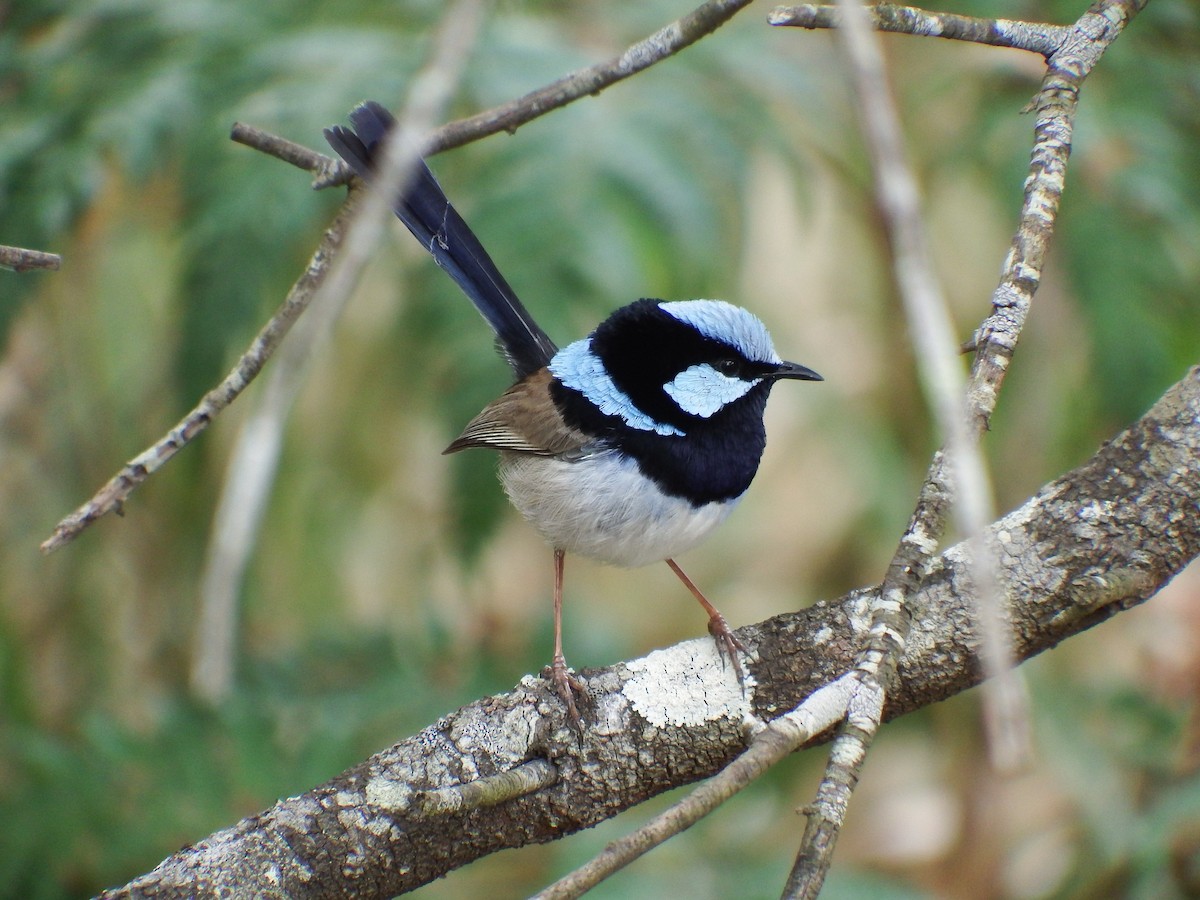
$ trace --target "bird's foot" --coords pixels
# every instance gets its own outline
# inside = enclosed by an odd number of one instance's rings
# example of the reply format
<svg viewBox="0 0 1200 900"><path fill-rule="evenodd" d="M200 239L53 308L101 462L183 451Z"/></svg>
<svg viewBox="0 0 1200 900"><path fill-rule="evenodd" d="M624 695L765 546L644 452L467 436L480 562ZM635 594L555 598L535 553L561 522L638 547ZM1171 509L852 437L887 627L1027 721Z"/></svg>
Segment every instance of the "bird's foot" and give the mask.
<svg viewBox="0 0 1200 900"><path fill-rule="evenodd" d="M709 620L708 629L716 642L718 651L723 663L727 658L731 663L738 681L744 687L744 674L738 654L748 652L746 647L733 632L724 616L716 611Z"/></svg>
<svg viewBox="0 0 1200 900"><path fill-rule="evenodd" d="M586 685L569 670L562 654L555 654L550 668L550 679L557 693L566 705L568 714L573 724L578 728L581 724L581 720L575 700L575 695L586 696Z"/></svg>

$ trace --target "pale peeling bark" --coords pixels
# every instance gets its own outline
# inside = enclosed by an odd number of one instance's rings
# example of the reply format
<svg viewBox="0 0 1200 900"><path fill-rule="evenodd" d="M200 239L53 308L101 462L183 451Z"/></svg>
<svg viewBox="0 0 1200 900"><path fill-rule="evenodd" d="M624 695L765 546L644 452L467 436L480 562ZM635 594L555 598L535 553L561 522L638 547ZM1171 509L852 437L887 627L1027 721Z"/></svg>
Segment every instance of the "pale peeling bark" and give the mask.
<svg viewBox="0 0 1200 900"><path fill-rule="evenodd" d="M496 850L550 840L595 824L657 793L709 776L743 750L748 732L840 674L852 663L869 621L870 588L738 631L753 653L745 696L707 639L690 641L635 661L585 673L590 695L582 738L565 725L560 703L541 679L528 678L509 693L479 700L321 786L181 850L149 874L104 896L208 897L230 892L267 897L393 896ZM1199 367L1170 389L1148 414L1104 447L1087 463L1050 484L991 528L1016 654L1023 660L1151 596L1200 551L1200 372ZM961 692L979 681L969 570L961 545L946 551L915 597L918 608L897 683L888 699L886 716L893 717Z"/></svg>

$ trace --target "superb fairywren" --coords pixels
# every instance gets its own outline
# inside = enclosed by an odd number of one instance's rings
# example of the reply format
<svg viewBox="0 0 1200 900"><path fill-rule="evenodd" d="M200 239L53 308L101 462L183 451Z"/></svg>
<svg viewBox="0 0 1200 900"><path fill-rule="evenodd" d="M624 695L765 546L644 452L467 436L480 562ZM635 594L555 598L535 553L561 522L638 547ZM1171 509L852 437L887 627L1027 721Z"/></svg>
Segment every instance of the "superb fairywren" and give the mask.
<svg viewBox="0 0 1200 900"><path fill-rule="evenodd" d="M709 630L742 679L738 652L745 650L721 615L672 559L695 546L723 521L753 481L765 444L763 414L768 394L777 379L823 380L814 370L780 359L762 322L746 310L718 300L663 301L642 299L616 310L587 337L559 350L526 310L422 162L394 208L398 217L460 286L494 330L518 382L474 418L444 452L481 447L500 451L499 475L510 500L554 550L554 652L551 677L573 720L579 721L573 692L584 688L569 672L563 656L561 617L564 555L569 552L625 567L665 561L709 613ZM324 132L331 146L362 178L370 180L376 153L395 120L379 103L364 102L350 114L353 131L336 125Z"/></svg>

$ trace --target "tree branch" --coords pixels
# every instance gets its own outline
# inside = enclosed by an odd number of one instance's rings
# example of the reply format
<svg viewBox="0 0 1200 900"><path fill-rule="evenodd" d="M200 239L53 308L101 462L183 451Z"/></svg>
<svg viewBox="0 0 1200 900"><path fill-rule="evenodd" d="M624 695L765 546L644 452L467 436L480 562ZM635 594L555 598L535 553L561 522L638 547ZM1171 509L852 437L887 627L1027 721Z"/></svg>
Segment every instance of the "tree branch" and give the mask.
<svg viewBox="0 0 1200 900"><path fill-rule="evenodd" d="M190 677L191 690L200 699L213 705L225 698L233 683L237 599L245 567L249 561L273 482L288 414L304 382L309 360L330 336L383 232L384 223L391 218L391 201L417 164L425 138L450 102L482 19L480 4L474 0L459 0L447 7L428 61L413 80L400 116L396 139L389 142L379 168L374 188L352 222L335 266L313 303L313 308L281 352L233 449L215 514L200 588L201 604Z"/></svg>
<svg viewBox="0 0 1200 900"><path fill-rule="evenodd" d="M1071 31L1070 27L1000 18L983 18L947 13L933 13L913 7L884 4L866 6L864 10L874 28L880 31L967 41L1030 51L1049 57L1059 49ZM842 16L837 5L803 4L789 7L778 7L769 14L768 20L771 25L806 28L811 30L841 28Z"/></svg>
<svg viewBox="0 0 1200 900"><path fill-rule="evenodd" d="M34 270L58 270L61 265L61 256L53 253L4 245L0 245L0 268L8 269L19 273Z"/></svg>
<svg viewBox="0 0 1200 900"><path fill-rule="evenodd" d="M583 97L595 95L606 88L676 54L714 31L749 4L752 0L709 0L691 12L632 45L617 57L575 72L509 103L445 125L434 133L427 149L428 155L442 152L502 131L513 133L522 125L551 111Z"/></svg>
<svg viewBox="0 0 1200 900"><path fill-rule="evenodd" d="M954 488L950 506L974 550L977 619L983 640L982 667L990 681L983 706L990 713L1003 705L1003 699L1024 695L1008 688L1013 662L998 608L993 561L989 557L983 531L993 515L988 475L978 443L979 434L962 409L962 378L950 315L933 267L931 249L921 213L918 187L908 162L880 46L865 9L855 0L841 0L838 5L840 44L852 78L858 117L873 169L876 200L889 240L894 275L916 354L918 375L944 448L935 458L934 468L945 469ZM908 557L916 549L909 568L896 568L895 561L872 613L875 640L867 642L851 677L847 713L837 735L813 803L808 807L804 834L782 896L788 900L816 897L824 882L849 803L881 721L882 699L907 637L911 621L911 572L926 570L937 542L924 542L917 548L902 540L894 558ZM945 508L919 503L907 533L942 534L946 515ZM1014 745L1003 745L1013 758L1024 750L1025 742L1016 737ZM995 757L999 745L995 729L989 731L989 745ZM986 713L985 722L998 722L1000 715ZM870 703L858 699L857 684ZM939 486L945 480L937 471ZM1019 713L1009 717L1024 721Z"/></svg>
<svg viewBox="0 0 1200 900"><path fill-rule="evenodd" d="M327 277L332 263L345 236L346 227L358 204L352 197L340 210L322 236L317 248L304 272L294 284L283 303L256 336L233 370L163 437L153 445L132 459L88 501L58 523L50 537L41 544L42 551L48 554L73 539L94 521L110 512L123 513L123 502L133 490L161 467L209 425L216 416L233 402L259 373Z"/></svg>
<svg viewBox="0 0 1200 900"><path fill-rule="evenodd" d="M512 692L479 700L306 794L286 800L175 854L147 875L103 896L114 898L153 892L161 898L214 896L223 891L312 897L402 894L495 850L551 840L595 824L649 797L718 772L742 753L748 735L850 669L870 624L875 587L739 630L739 636L754 651L749 692L743 695L707 637L655 652L642 659L582 673L589 691L588 726L580 736L566 725L547 682L527 676ZM1200 371L1197 367L1171 388L1145 416L1106 445L1088 462L1054 482L988 529L1015 651L1022 661L1148 598L1200 552ZM970 559L960 544L937 558L912 597L923 613L913 624L883 716L890 719L961 692L980 681ZM499 805L440 803L446 790L521 768L523 779ZM522 768L533 759L552 763L555 779L547 767ZM545 785L526 795L526 785Z"/></svg>
<svg viewBox="0 0 1200 900"><path fill-rule="evenodd" d="M569 74L521 97L471 116L445 124L431 132L423 154L429 156L470 143L503 131L512 134L522 125L577 100L598 94L604 89L678 53L714 31L752 1L748 0L709 0L686 15L632 45L616 57ZM315 189L345 184L353 173L341 162L253 126L235 122L230 139L313 173L316 178Z"/></svg>

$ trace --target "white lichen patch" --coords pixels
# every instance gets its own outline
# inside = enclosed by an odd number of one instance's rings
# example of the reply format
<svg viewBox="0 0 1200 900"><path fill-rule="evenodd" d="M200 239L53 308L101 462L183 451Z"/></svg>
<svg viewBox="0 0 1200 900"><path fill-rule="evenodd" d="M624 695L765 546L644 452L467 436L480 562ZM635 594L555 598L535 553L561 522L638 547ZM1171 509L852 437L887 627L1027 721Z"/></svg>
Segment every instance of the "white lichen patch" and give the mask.
<svg viewBox="0 0 1200 900"><path fill-rule="evenodd" d="M635 711L656 727L697 725L722 718L734 718L739 722L750 712L749 697L755 683L747 672L744 692L738 682L732 665L720 657L713 639L698 639L657 651L627 664L633 675L621 691Z"/></svg>
<svg viewBox="0 0 1200 900"><path fill-rule="evenodd" d="M368 803L386 810L403 811L407 809L411 798L414 792L406 783L380 776L376 776L368 781L365 788L365 798Z"/></svg>
<svg viewBox="0 0 1200 900"><path fill-rule="evenodd" d="M1110 517L1112 509L1114 504L1110 501L1106 500L1093 500L1093 501L1080 507L1077 513L1078 518L1082 520L1091 522L1102 521Z"/></svg>
<svg viewBox="0 0 1200 900"><path fill-rule="evenodd" d="M847 622L852 633L862 633L869 630L872 622L872 604L873 598L869 592L856 592L843 604L842 608L847 618Z"/></svg>
<svg viewBox="0 0 1200 900"><path fill-rule="evenodd" d="M932 554L936 551L939 541L919 526L905 534L905 540L916 546L923 552L927 554Z"/></svg>

